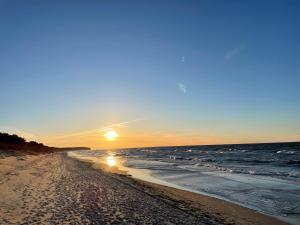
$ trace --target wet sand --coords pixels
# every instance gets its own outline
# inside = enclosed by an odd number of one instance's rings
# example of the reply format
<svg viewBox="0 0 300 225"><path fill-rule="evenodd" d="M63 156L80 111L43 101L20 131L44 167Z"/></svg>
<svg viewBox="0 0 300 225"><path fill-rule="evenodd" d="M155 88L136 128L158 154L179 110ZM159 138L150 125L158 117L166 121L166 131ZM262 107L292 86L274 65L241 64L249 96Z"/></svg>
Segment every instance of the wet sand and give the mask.
<svg viewBox="0 0 300 225"><path fill-rule="evenodd" d="M151 183L135 180L125 175L112 173L104 170L94 169L91 164L67 157L66 153L56 153L33 155L19 155L13 152L7 154L2 151L0 155L0 224L132 224L254 224L287 224L278 220L255 212L251 210L217 199Z"/></svg>

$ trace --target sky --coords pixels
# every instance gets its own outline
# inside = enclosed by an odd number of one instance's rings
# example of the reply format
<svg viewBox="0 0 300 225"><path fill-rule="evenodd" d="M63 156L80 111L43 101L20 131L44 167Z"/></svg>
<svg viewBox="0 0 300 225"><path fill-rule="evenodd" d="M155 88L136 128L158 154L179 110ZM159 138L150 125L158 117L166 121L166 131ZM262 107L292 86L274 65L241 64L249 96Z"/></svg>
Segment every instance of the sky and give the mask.
<svg viewBox="0 0 300 225"><path fill-rule="evenodd" d="M296 0L275 1L188 1L117 1L113 0L83 1L29 1L0 0L0 131L18 134L30 140L36 140L51 146L89 146L95 149L156 146L293 141L300 141L300 2ZM114 130L119 136L114 142L103 137L108 130Z"/></svg>

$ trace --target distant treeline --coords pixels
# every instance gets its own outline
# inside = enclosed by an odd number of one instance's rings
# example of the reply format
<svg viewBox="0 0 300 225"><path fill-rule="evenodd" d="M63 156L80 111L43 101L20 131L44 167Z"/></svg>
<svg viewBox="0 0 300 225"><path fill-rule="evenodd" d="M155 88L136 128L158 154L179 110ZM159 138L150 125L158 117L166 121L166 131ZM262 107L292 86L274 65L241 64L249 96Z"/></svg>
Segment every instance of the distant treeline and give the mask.
<svg viewBox="0 0 300 225"><path fill-rule="evenodd" d="M20 150L39 151L43 151L62 150L73 150L86 149L90 149L87 147L72 147L60 148L50 147L38 142L32 141L27 142L25 139L14 134L2 133L0 131L0 149L16 150Z"/></svg>

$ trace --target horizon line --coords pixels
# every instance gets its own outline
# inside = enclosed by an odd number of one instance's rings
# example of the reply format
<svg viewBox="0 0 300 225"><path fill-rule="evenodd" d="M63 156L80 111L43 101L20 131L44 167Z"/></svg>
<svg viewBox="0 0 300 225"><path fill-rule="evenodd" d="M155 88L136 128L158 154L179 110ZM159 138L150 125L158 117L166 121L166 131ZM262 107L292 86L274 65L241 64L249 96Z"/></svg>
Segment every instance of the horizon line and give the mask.
<svg viewBox="0 0 300 225"><path fill-rule="evenodd" d="M271 142L261 142L243 143L236 143L214 144L205 144L187 145L169 145L163 146L165 145L157 146L150 146L138 147L120 148L113 148L97 149L89 147L92 150L119 150L123 149L125 150L129 149L146 148L159 148L176 147L186 147L203 146L210 146L235 145L250 145L261 144L259 145L266 144L288 144L299 143L300 145L300 140L296 141L283 141L275 142L277 141ZM87 145L86 147L88 147Z"/></svg>

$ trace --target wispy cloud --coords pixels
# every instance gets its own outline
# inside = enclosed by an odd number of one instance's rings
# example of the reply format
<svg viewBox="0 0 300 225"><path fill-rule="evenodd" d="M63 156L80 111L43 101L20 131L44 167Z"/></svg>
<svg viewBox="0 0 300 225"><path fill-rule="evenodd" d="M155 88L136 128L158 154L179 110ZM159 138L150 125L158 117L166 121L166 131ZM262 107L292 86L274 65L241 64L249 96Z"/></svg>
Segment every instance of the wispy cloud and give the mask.
<svg viewBox="0 0 300 225"><path fill-rule="evenodd" d="M178 83L178 87L180 91L184 94L188 91L187 90L186 86L182 83Z"/></svg>
<svg viewBox="0 0 300 225"><path fill-rule="evenodd" d="M146 120L144 119L134 119L136 120L132 120L118 123L114 123L104 127L100 129L102 131L111 130L111 129L119 127L120 128L128 127L128 124L131 123L137 122L142 120Z"/></svg>
<svg viewBox="0 0 300 225"><path fill-rule="evenodd" d="M146 119L136 119L134 120L126 121L118 123L113 123L103 127L97 128L92 129L79 132L70 133L54 136L48 137L51 138L56 139L60 139L74 137L79 136L77 137L84 136L89 136L98 135L100 131L101 132L104 132L110 130L119 128L123 128L128 127L128 124L140 121Z"/></svg>
<svg viewBox="0 0 300 225"><path fill-rule="evenodd" d="M181 56L181 62L184 63L185 61L185 56Z"/></svg>
<svg viewBox="0 0 300 225"><path fill-rule="evenodd" d="M234 48L228 51L224 54L224 59L226 60L230 60L235 57L242 52L245 48L245 46L240 46L235 48Z"/></svg>
<svg viewBox="0 0 300 225"><path fill-rule="evenodd" d="M30 132L25 131L13 128L3 127L0 126L0 131L3 132L7 132L11 134L16 134L26 139L27 140L33 140L37 141L44 140L59 140L71 138L80 138L86 136L93 137L91 136L96 136L103 132L110 130L115 129L125 128L129 126L129 124L140 121L146 119L137 119L133 120L116 123L112 123L106 126L98 128L76 132L62 134L56 135L50 135L42 136L36 135Z"/></svg>
<svg viewBox="0 0 300 225"><path fill-rule="evenodd" d="M49 136L48 136L44 138L55 139L61 139L73 137L79 136L77 137L83 136L92 135L96 133L96 132L100 130L98 129L93 129L84 131L79 132L69 133L59 135Z"/></svg>

